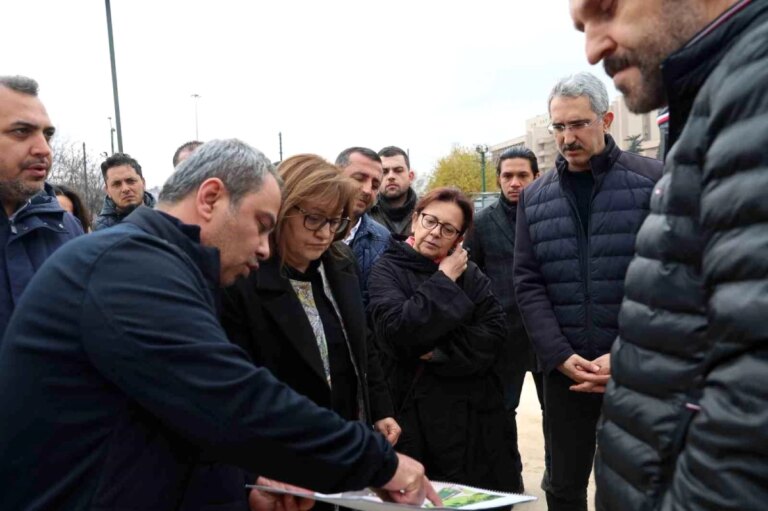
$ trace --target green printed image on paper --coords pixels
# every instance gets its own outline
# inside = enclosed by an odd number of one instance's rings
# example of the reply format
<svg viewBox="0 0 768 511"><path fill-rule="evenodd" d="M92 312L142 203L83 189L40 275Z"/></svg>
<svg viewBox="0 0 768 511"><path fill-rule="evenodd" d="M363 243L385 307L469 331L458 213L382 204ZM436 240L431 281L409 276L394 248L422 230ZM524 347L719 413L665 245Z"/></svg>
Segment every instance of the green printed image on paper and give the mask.
<svg viewBox="0 0 768 511"><path fill-rule="evenodd" d="M443 506L449 508L461 508L469 505L492 500L502 497L502 495L488 493L459 486L446 486L438 490L438 494L443 502ZM424 507L434 507L431 503Z"/></svg>

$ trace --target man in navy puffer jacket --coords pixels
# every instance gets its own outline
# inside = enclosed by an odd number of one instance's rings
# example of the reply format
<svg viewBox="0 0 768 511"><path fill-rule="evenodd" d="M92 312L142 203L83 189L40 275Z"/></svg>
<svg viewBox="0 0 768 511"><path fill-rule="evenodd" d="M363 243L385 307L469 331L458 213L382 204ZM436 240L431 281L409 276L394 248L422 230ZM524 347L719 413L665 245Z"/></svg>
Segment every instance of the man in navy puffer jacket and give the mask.
<svg viewBox="0 0 768 511"><path fill-rule="evenodd" d="M648 212L650 196L654 185L661 176L661 162L620 150L607 132L613 119L605 86L592 74L580 73L561 80L552 90L549 101L550 127L560 152L555 169L545 174L522 192L518 205L514 270L516 296L525 326L545 372L544 391L547 439L551 454L551 463L543 482L550 510L586 510L586 490L595 450L595 432L602 405L602 394L610 374L610 350L618 329L618 312L623 296L624 276L634 250L636 234Z"/></svg>

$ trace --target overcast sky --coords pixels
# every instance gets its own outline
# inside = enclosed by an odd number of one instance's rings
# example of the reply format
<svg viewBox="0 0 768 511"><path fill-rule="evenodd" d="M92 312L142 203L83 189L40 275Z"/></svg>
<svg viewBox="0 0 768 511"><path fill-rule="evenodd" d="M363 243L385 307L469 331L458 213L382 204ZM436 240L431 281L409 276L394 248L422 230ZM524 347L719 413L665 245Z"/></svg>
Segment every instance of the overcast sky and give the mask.
<svg viewBox="0 0 768 511"><path fill-rule="evenodd" d="M358 144L377 150L388 144L409 149L415 172L426 173L455 145L493 144L523 134L525 119L546 111L547 92L560 76L589 69L605 80L612 98L617 94L601 67L590 68L584 57L583 36L572 28L566 0L382 1L186 1L112 0L112 9L124 150L141 162L149 186L161 185L172 171L171 155L181 143L195 138L194 94L198 94L200 139L239 137L260 149L273 161L278 159L278 131L283 133L284 156L311 151L332 160L343 148ZM0 74L24 74L39 80L42 98L62 140L86 143L91 154L110 151L109 117L114 115L105 9L103 0L30 0L3 3L0 36Z"/></svg>

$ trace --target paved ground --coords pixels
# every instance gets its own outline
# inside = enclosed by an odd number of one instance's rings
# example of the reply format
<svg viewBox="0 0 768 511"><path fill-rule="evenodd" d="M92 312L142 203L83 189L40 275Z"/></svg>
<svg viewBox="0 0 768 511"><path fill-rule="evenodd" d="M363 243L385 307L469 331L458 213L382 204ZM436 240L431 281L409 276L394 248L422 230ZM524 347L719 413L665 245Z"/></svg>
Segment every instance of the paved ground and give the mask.
<svg viewBox="0 0 768 511"><path fill-rule="evenodd" d="M525 381L517 416L517 421L519 438L518 442L523 462L523 475L526 494L538 497L537 501L530 503L515 506L515 510L528 511L547 511L545 495L539 486L544 472L544 456L543 437L541 421L541 413L534 383L529 372ZM594 481L590 479L589 496L589 510L594 511Z"/></svg>

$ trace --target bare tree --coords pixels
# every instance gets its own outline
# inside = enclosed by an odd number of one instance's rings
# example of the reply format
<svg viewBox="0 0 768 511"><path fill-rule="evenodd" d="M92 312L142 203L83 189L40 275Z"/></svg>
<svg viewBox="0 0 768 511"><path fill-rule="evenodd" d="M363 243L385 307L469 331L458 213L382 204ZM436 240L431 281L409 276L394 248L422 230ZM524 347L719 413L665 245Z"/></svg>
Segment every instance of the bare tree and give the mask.
<svg viewBox="0 0 768 511"><path fill-rule="evenodd" d="M52 169L47 180L53 184L63 184L68 186L78 193L92 216L100 211L104 197L103 180L100 169L101 158L87 153L84 148L84 144L63 140L56 140L52 143L53 159Z"/></svg>

